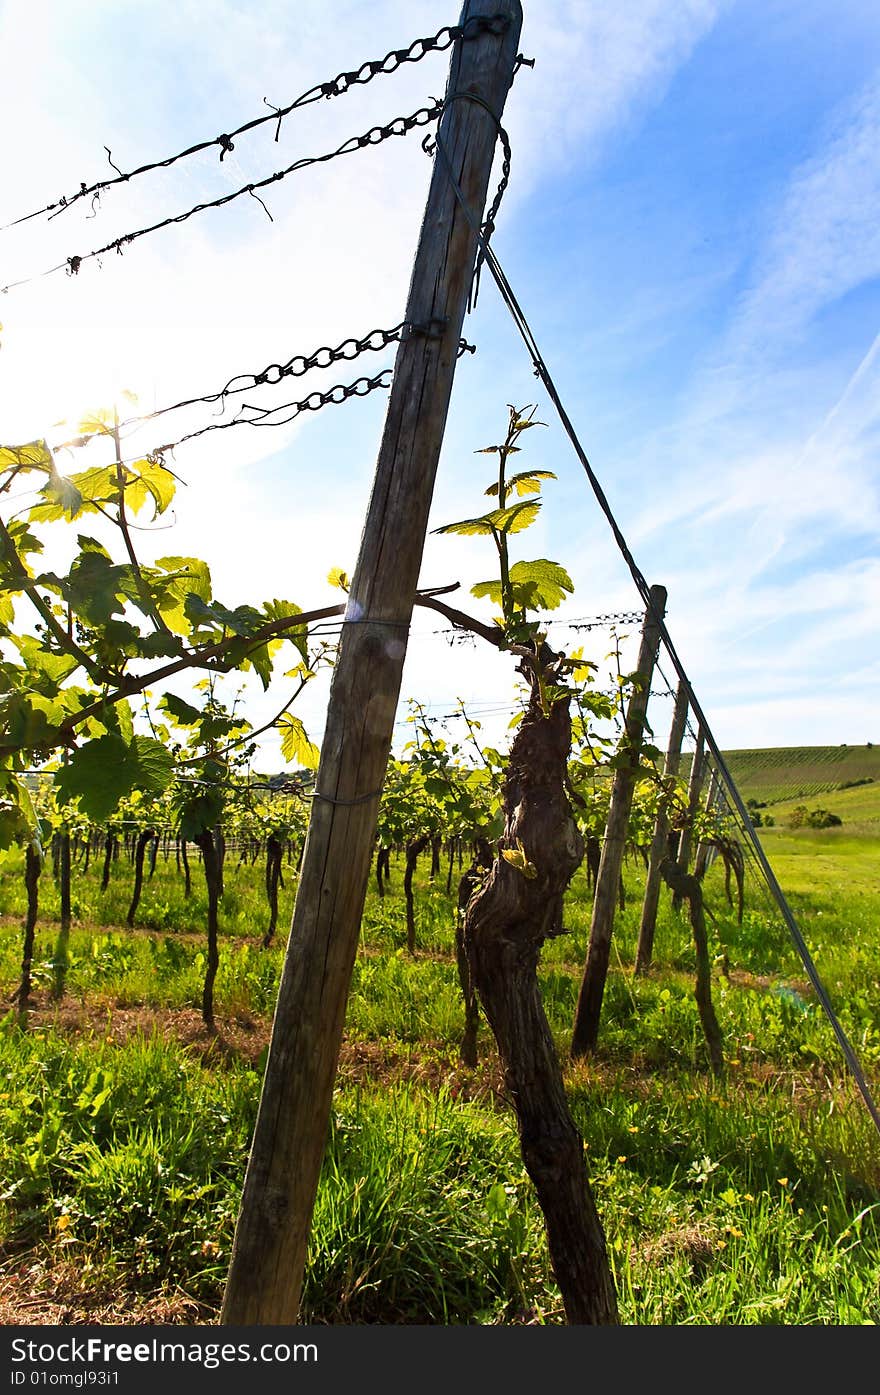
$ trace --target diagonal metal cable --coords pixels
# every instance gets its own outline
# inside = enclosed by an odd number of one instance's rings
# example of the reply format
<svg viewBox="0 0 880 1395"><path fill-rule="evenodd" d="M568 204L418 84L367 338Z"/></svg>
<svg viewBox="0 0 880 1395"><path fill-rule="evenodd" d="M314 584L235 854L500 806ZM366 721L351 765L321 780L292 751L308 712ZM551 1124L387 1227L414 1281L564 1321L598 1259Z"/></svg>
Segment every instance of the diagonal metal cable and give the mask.
<svg viewBox="0 0 880 1395"><path fill-rule="evenodd" d="M662 614L653 603L649 585L637 565L604 492L567 413L523 311L497 258L464 196L439 133L436 148L444 163L453 191L475 234L484 259L531 357L535 373L548 393L629 570L680 681L687 691L692 711L703 731L706 744L714 757L718 771L741 820L757 862L783 917L817 997L825 1012L879 1135L880 1114L857 1056L835 1012L795 917L765 853L748 812L678 654Z"/></svg>
<svg viewBox="0 0 880 1395"><path fill-rule="evenodd" d="M215 147L220 147L220 161L233 150L235 139L270 122L276 123L275 142L279 140L282 120L295 111L322 100L344 95L357 86L364 86L379 76L394 74L404 64L418 63L430 53L447 51L456 40L472 40L487 32L497 34L509 26L509 17L499 14L494 16L472 16L463 25L445 26L432 36L415 40L406 47L391 50L383 58L367 60L355 70L343 71L334 78L314 85L283 108L276 108L264 98L271 111L246 122L229 132L198 142L171 156L144 164L127 172L117 171L116 176L87 185L84 181L77 191L0 226L3 231L46 214L56 217L83 199L91 197L94 201L107 189L153 171L170 167L180 161ZM111 166L111 151L105 146Z"/></svg>

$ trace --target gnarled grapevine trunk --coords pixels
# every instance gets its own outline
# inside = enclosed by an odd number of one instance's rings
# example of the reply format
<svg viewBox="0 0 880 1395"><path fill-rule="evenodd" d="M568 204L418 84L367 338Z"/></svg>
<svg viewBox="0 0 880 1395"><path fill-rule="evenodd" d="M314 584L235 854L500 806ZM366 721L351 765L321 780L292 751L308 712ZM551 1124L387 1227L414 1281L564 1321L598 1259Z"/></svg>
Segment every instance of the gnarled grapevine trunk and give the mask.
<svg viewBox="0 0 880 1395"><path fill-rule="evenodd" d="M143 885L144 865L147 847L155 836L154 829L145 829L138 835L134 860L135 873L132 898L127 915L126 922L129 928L133 928L136 914L140 899Z"/></svg>
<svg viewBox="0 0 880 1395"><path fill-rule="evenodd" d="M270 835L267 840L266 851L265 884L270 910L270 920L262 942L263 949L270 947L277 927L278 911L278 892L281 875L283 852L283 845L277 837Z"/></svg>
<svg viewBox="0 0 880 1395"><path fill-rule="evenodd" d="M535 691L512 746L503 797L505 828L491 873L466 904L464 942L473 981L498 1046L517 1119L524 1165L536 1189L545 1221L551 1264L562 1294L567 1320L573 1324L612 1324L617 1322L617 1304L603 1230L588 1181L582 1140L568 1108L560 1064L538 989L537 966L544 939L562 932L563 895L583 855L583 842L564 791L571 734L568 700L556 701L545 717Z"/></svg>
<svg viewBox="0 0 880 1395"><path fill-rule="evenodd" d="M30 1000L31 986L31 975L35 938L35 930L38 914L38 885L42 864L42 855L32 844L25 849L25 880L27 907L24 929L20 985L15 996L20 1012L24 1014Z"/></svg>
<svg viewBox="0 0 880 1395"><path fill-rule="evenodd" d="M695 996L713 1071L717 1076L724 1073L723 1039L714 1009L711 992L711 970L701 884L694 875L683 872L678 863L671 858L666 858L661 864L661 875L676 896L688 903L696 956Z"/></svg>
<svg viewBox="0 0 880 1395"><path fill-rule="evenodd" d="M585 848L585 863L588 888L595 889L601 858L601 840L591 833L586 839Z"/></svg>
<svg viewBox="0 0 880 1395"><path fill-rule="evenodd" d="M571 1052L576 1057L590 1054L597 1046L602 1005L610 960L610 949L615 917L615 901L619 903L623 892L621 870L628 837L630 814L640 767L640 755L645 733L651 682L660 642L660 625L665 608L666 592L662 586L652 586L643 626L637 664L637 677L628 700L624 735L615 769L601 858L594 897L587 957L573 1025Z"/></svg>
<svg viewBox="0 0 880 1395"><path fill-rule="evenodd" d="M376 856L376 878L379 897L385 898L386 886L390 883L390 848L383 846L379 846Z"/></svg>
<svg viewBox="0 0 880 1395"><path fill-rule="evenodd" d="M51 993L52 999L59 1000L64 996L68 966L68 948L72 914L71 891L71 839L69 831L65 829L59 836L58 849L58 871L60 910L59 932L53 954L53 979Z"/></svg>
<svg viewBox="0 0 880 1395"><path fill-rule="evenodd" d="M106 833L104 848L104 859L101 883L101 891L106 891L109 885L111 869L116 843L115 835L111 832Z"/></svg>
<svg viewBox="0 0 880 1395"><path fill-rule="evenodd" d="M408 952L414 956L416 950L416 938L415 915L413 888L413 877L419 855L425 850L429 843L428 834L408 841L406 848L406 862L404 880L404 886L406 909L407 943Z"/></svg>
<svg viewBox="0 0 880 1395"><path fill-rule="evenodd" d="M189 899L192 893L191 874L187 851L187 840L181 837L178 844L184 877L184 898Z"/></svg>
<svg viewBox="0 0 880 1395"><path fill-rule="evenodd" d="M467 908L470 899L493 864L493 854L489 843L484 839L476 839L474 861L460 879L457 900L457 913L455 938L457 967L464 1005L465 1025L460 1047L460 1056L463 1064L473 1069L477 1064L477 1037L479 1021L479 1007L465 944L465 928Z"/></svg>
<svg viewBox="0 0 880 1395"><path fill-rule="evenodd" d="M670 729L664 768L664 787L657 810L649 857L634 972L638 975L645 974L651 966L661 883L661 863L665 857L674 855L669 840L670 820L669 813L671 794L680 766L682 741L688 713L689 700L687 688L679 682Z"/></svg>
<svg viewBox="0 0 880 1395"><path fill-rule="evenodd" d="M201 850L208 897L207 939L208 949L202 999L202 1015L206 1026L212 1033L215 1029L213 1002L214 985L219 964L218 935L218 909L222 888L221 871L215 836L210 830L196 835L195 841Z"/></svg>

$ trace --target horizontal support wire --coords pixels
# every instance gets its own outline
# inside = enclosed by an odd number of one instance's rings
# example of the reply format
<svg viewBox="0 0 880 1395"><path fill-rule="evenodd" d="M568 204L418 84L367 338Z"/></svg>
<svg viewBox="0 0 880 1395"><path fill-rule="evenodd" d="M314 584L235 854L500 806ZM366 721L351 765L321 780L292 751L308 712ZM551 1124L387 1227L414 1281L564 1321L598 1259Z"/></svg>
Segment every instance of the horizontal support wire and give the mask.
<svg viewBox="0 0 880 1395"><path fill-rule="evenodd" d="M365 352L377 352L395 342L412 337L442 338L447 320L433 319L424 325L404 321L391 329L375 329L360 339L348 337L335 348L323 346L309 355L296 355L284 364L272 363L260 372L235 375L220 391L185 399L143 415L130 417L119 423L119 431L148 423L169 413L196 405L220 403L223 412L227 398L266 385L274 386L289 377L303 376L314 369L325 369L336 363L352 361ZM340 404L353 396L365 396L378 388L387 388L391 385L382 379L393 371L386 367L377 376L360 378L350 385L337 384L323 393L315 391L302 400L265 408L243 403L238 416L223 422L215 422L155 448L149 453L152 459L159 460L185 442L212 431L223 430L239 425L269 426L287 424L306 411L315 411L326 405ZM55 445L52 450L79 448L108 434L106 429L83 434ZM476 347L460 338L457 357L476 351ZM281 420L274 420L282 411L290 414Z"/></svg>
<svg viewBox="0 0 880 1395"><path fill-rule="evenodd" d="M404 49L392 49L383 58L367 60L356 69L342 72L332 79L314 85L283 108L276 108L265 99L269 112L242 124L233 130L196 143L171 156L144 164L128 172L120 172L112 161L110 149L105 146L110 164L117 172L115 177L88 184L82 182L76 192L13 220L0 228L4 231L45 214L56 217L83 199L91 197L94 205L104 191L118 184L127 183L149 172L170 167L180 161L214 147L220 147L220 161L233 149L236 138L269 122L276 122L275 141L279 139L282 120L293 112L323 99L327 100L346 94L357 86L364 86L377 77L392 75L404 64L418 63L430 53L447 51L457 40L470 41L485 33L499 34L509 27L509 16L499 14L492 16L471 16L463 26L444 26L433 36L414 40Z"/></svg>
<svg viewBox="0 0 880 1395"><path fill-rule="evenodd" d="M531 357L535 373L544 386L588 480L672 665L689 698L689 703L730 798L738 814L757 863L789 931L817 997L830 1023L877 1131L880 1135L880 1115L858 1058L835 1012L795 917L765 853L748 812L678 654L661 611L653 602L649 585L634 559L608 501L567 413L523 311L495 254L462 192L439 132L435 140L436 149L444 163L452 189L477 239L483 262L489 269Z"/></svg>
<svg viewBox="0 0 880 1395"><path fill-rule="evenodd" d="M0 288L0 293L6 294L11 290L63 271L76 276L84 264L111 252L122 255L124 249L137 240L167 227L183 223L202 211L223 207L247 194L255 196L258 189L264 189L303 169L331 161L341 156L369 147L377 146L393 136L404 136L412 129L425 126L438 119L443 109L443 103L436 100L429 106L420 108L409 115L398 117L382 126L376 126L359 136L350 137L334 150L321 155L303 157L281 170L214 199L204 201L179 214L170 216L147 226L122 235L87 253L68 256L64 261L36 275L12 282Z"/></svg>

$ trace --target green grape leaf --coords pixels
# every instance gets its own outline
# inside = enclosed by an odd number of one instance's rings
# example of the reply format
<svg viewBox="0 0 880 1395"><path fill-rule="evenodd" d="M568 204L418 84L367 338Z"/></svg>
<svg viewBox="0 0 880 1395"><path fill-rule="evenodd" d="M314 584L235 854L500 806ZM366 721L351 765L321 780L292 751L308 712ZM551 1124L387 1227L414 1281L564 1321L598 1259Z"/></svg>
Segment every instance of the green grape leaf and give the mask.
<svg viewBox="0 0 880 1395"><path fill-rule="evenodd" d="M135 511L139 510L148 497L152 498L154 505L154 517L162 515L174 497L176 484L173 474L162 464L149 458L144 458L137 461L129 468L125 491L126 501ZM137 472L135 477L131 478L131 471Z"/></svg>
<svg viewBox="0 0 880 1395"><path fill-rule="evenodd" d="M196 625L216 626L229 631L234 635L245 638L249 637L265 623L265 617L252 606L242 605L230 610L217 601L207 603L197 594L190 592L184 604L184 614Z"/></svg>
<svg viewBox="0 0 880 1395"><path fill-rule="evenodd" d="M298 650L304 662L308 663L308 630L304 627L293 626L276 639L269 640L270 652L275 652L285 640L293 643ZM294 617L302 613L302 608L294 603L277 599L264 603L263 610L268 620L280 620Z"/></svg>
<svg viewBox="0 0 880 1395"><path fill-rule="evenodd" d="M96 433L109 435L113 414L108 408L96 410L83 416L78 423L79 433L86 434Z"/></svg>
<svg viewBox="0 0 880 1395"><path fill-rule="evenodd" d="M83 502L83 497L74 482L69 478L59 474L54 464L49 479L41 491L49 505L53 505L56 510L51 517L72 519L79 511Z"/></svg>
<svg viewBox="0 0 880 1395"><path fill-rule="evenodd" d="M170 635L160 632L143 636L139 640L139 652L143 658L175 657L182 655L184 651L183 642L178 635Z"/></svg>
<svg viewBox="0 0 880 1395"><path fill-rule="evenodd" d="M34 636L17 636L14 641L21 654L29 674L31 683L45 696L51 696L53 691L77 668L78 662L75 656L48 651Z"/></svg>
<svg viewBox="0 0 880 1395"><path fill-rule="evenodd" d="M290 764L297 764L308 769L317 769L320 756L320 749L309 740L306 730L300 718L286 712L279 720L278 727L281 737L281 751L283 759Z"/></svg>
<svg viewBox="0 0 880 1395"><path fill-rule="evenodd" d="M6 798L0 796L0 851L32 841L33 829L23 811L17 804Z"/></svg>
<svg viewBox="0 0 880 1395"><path fill-rule="evenodd" d="M468 519L445 525L432 530L433 534L441 535L446 534L453 534L467 536L485 535L489 536L493 533L489 514L480 518Z"/></svg>
<svg viewBox="0 0 880 1395"><path fill-rule="evenodd" d="M213 598L209 566L199 559L179 556L170 556L157 559L156 567L169 574L157 586L157 604L163 619L170 629L179 634L188 634L191 627L185 613L186 602L189 596L196 596L206 604Z"/></svg>
<svg viewBox="0 0 880 1395"><path fill-rule="evenodd" d="M502 589L500 580L494 579L475 584L471 589L471 594L476 598L488 598L494 603L501 605Z"/></svg>
<svg viewBox="0 0 880 1395"><path fill-rule="evenodd" d="M540 493L542 480L558 478L553 472L541 470L529 470L511 476L505 483L507 493L514 491L519 497ZM489 497L497 497L499 492L498 482L496 481L485 490L485 494Z"/></svg>
<svg viewBox="0 0 880 1395"><path fill-rule="evenodd" d="M555 609L574 588L570 576L562 566L546 559L539 559L532 561L519 561L510 568L509 576L515 599L523 609Z"/></svg>
<svg viewBox="0 0 880 1395"><path fill-rule="evenodd" d="M529 861L521 845L514 849L501 849L501 855L504 860L518 870L528 879L535 879L538 875L536 866Z"/></svg>
<svg viewBox="0 0 880 1395"><path fill-rule="evenodd" d="M533 523L539 514L541 506L540 500L527 500L502 509L495 510L487 516L491 520L493 528L499 532L507 534L514 534L522 531Z"/></svg>
<svg viewBox="0 0 880 1395"><path fill-rule="evenodd" d="M45 440L40 439L18 446L0 446L0 470L10 469L51 471L54 465L53 458Z"/></svg>
<svg viewBox="0 0 880 1395"><path fill-rule="evenodd" d="M201 721L202 713L196 708L173 693L165 692L158 706L179 726L195 726Z"/></svg>
<svg viewBox="0 0 880 1395"><path fill-rule="evenodd" d="M226 790L220 785L201 788L198 793L191 794L178 805L178 829L182 837L190 840L215 827L222 817L226 801Z"/></svg>
<svg viewBox="0 0 880 1395"><path fill-rule="evenodd" d="M509 577L512 600L520 610L547 610L556 608L574 588L568 573L559 565L543 558L529 562L523 561L515 563L509 570ZM486 597L500 606L502 599L502 588L499 580L494 579L473 585L470 593L477 598Z"/></svg>
<svg viewBox="0 0 880 1395"><path fill-rule="evenodd" d="M529 500L501 509L494 510L478 518L463 520L432 530L433 534L454 534L466 536L491 535L496 532L510 534L522 531L537 518L541 505L539 500Z"/></svg>
<svg viewBox="0 0 880 1395"><path fill-rule="evenodd" d="M249 650L241 662L241 668L252 667L259 677L264 691L268 690L271 680L273 665L272 650L278 646L278 641L269 641Z"/></svg>
<svg viewBox="0 0 880 1395"><path fill-rule="evenodd" d="M64 705L33 691L26 696L21 693L13 693L0 710L2 725L10 742L26 750L34 750L52 741L57 732L57 727L67 714Z"/></svg>
<svg viewBox="0 0 880 1395"><path fill-rule="evenodd" d="M108 621L114 614L123 610L122 597L124 593L123 587L129 568L113 565L103 549L87 547L80 552L70 569L69 578L69 594L72 607L89 625L99 627ZM92 540L80 539L81 544Z"/></svg>
<svg viewBox="0 0 880 1395"><path fill-rule="evenodd" d="M81 810L95 822L102 823L116 810L121 799L136 790L152 793L161 793L171 781L174 765L172 753L153 737L135 736L128 742L115 733L109 733L79 747L70 755L66 764L53 775L60 803L66 803L78 798Z"/></svg>

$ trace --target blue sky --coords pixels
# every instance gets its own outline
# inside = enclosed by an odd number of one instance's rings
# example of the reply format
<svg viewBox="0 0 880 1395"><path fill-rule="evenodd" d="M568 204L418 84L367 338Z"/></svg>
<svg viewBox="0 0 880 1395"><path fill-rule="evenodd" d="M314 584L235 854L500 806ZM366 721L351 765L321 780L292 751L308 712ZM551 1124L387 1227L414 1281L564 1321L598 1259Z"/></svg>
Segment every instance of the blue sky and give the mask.
<svg viewBox="0 0 880 1395"><path fill-rule="evenodd" d="M669 628L721 746L860 743L878 738L878 431L880 408L880 9L846 0L632 0L623 8L579 0L524 0L523 52L537 61L520 72L505 109L514 164L494 243L642 571L669 589ZM53 276L0 296L3 441L53 435L52 422L134 389L145 408L219 387L231 376L400 319L431 166L415 135L290 178L265 195L273 221L249 198L148 238L73 277ZM75 3L8 0L0 13L6 107L16 117L1 158L4 221L108 173L104 145L123 169L225 131L331 75L456 21L458 8L430 0L345 3ZM143 536L144 552L195 552L210 561L218 595L235 603L283 594L308 607L334 599L324 579L331 565L353 567L386 403L378 394L274 432L236 429L179 449L175 466L185 479L173 535ZM635 609L636 592L488 275L465 331L479 351L459 364L431 526L480 511L486 461L472 452L501 435L508 402L536 404L548 430L531 434L529 461L558 473L523 555L552 557L568 567L578 588L560 618ZM95 217L86 206L0 235L4 284L250 181L442 94L448 60L437 54L369 87L288 118L276 145L272 126L239 141L221 166L214 152L108 193ZM446 643L431 618L417 615L401 693L448 712L458 697L489 708L513 702L510 661ZM477 540L433 537L426 548L423 584L482 580L490 560ZM317 685L300 710L317 736L326 691ZM298 381L284 400L339 379ZM608 636L586 640L603 664ZM254 721L279 703L253 698Z"/></svg>

